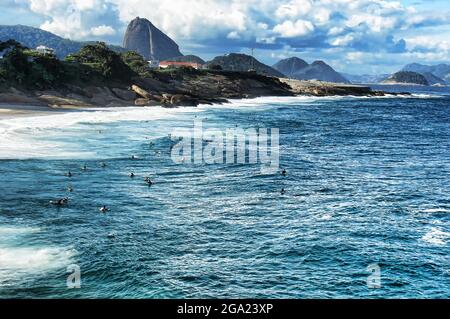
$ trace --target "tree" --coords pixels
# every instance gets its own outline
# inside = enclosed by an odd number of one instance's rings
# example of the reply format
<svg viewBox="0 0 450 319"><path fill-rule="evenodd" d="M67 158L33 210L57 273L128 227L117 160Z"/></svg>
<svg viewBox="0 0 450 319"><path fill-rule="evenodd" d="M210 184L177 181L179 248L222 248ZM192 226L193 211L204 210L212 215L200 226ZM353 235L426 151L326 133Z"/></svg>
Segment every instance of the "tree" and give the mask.
<svg viewBox="0 0 450 319"><path fill-rule="evenodd" d="M133 75L133 72L128 65L126 65L119 54L113 51L103 42L98 42L95 44L90 44L83 47L78 53L70 55L66 61L79 62L77 63L89 64L100 72L106 79L127 80Z"/></svg>
<svg viewBox="0 0 450 319"><path fill-rule="evenodd" d="M130 51L126 52L121 55L123 62L130 67L133 72L140 75L145 76L149 75L150 71L151 71L148 62L138 53L134 51Z"/></svg>

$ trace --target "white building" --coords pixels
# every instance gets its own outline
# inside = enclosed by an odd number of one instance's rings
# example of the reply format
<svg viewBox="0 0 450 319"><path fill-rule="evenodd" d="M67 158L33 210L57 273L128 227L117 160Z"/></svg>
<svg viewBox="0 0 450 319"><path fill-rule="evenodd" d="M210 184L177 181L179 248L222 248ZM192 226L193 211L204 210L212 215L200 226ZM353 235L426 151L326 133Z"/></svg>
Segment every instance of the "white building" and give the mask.
<svg viewBox="0 0 450 319"><path fill-rule="evenodd" d="M54 53L54 49L41 45L39 46L35 49L38 53L45 55L52 55Z"/></svg>
<svg viewBox="0 0 450 319"><path fill-rule="evenodd" d="M152 68L159 68L160 64L160 61L158 60L150 60L152 61L148 61L149 67Z"/></svg>

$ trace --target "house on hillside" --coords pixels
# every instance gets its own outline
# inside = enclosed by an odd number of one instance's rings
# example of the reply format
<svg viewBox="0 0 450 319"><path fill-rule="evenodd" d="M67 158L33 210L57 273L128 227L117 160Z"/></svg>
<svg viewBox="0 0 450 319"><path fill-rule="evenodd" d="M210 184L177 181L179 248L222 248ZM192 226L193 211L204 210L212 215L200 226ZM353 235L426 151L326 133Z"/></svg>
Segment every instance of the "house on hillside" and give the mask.
<svg viewBox="0 0 450 319"><path fill-rule="evenodd" d="M44 46L45 45L41 45L37 47L36 48L35 50L39 53L43 55L53 55L54 53L54 49Z"/></svg>
<svg viewBox="0 0 450 319"><path fill-rule="evenodd" d="M159 63L159 67L163 69L170 68L175 68L188 67L193 68L198 70L203 68L203 65L198 63L190 62L184 62L166 61L162 61Z"/></svg>

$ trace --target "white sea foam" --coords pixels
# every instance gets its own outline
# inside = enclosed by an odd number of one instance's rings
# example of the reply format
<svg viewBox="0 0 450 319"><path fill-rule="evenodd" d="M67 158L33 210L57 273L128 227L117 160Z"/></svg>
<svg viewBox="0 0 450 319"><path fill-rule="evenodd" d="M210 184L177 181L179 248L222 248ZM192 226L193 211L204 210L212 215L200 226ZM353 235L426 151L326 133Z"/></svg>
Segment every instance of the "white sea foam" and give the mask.
<svg viewBox="0 0 450 319"><path fill-rule="evenodd" d="M11 236L27 234L31 233L35 233L40 231L40 228L34 227L19 227L7 226L4 226L0 227L0 236Z"/></svg>
<svg viewBox="0 0 450 319"><path fill-rule="evenodd" d="M430 244L437 245L441 246L446 244L448 238L450 238L450 234L437 227L433 227L422 237L421 240Z"/></svg>
<svg viewBox="0 0 450 319"><path fill-rule="evenodd" d="M76 251L70 248L34 246L15 246L22 236L39 232L40 228L30 227L2 226L0 229L0 284L6 281L17 279L24 276L41 274L59 268L64 268L71 263L71 260L76 253Z"/></svg>
<svg viewBox="0 0 450 319"><path fill-rule="evenodd" d="M61 139L65 134L69 137L78 133L86 133L84 124L100 124L112 123L122 121L151 121L170 118L176 118L183 114L201 112L202 110L194 108L188 108L168 109L159 107L145 108L128 107L126 108L114 108L92 109L77 112L73 112L43 116L8 119L0 121L0 159L54 158L93 158L96 154L91 151L78 149L73 143L72 139L68 138L63 141Z"/></svg>
<svg viewBox="0 0 450 319"><path fill-rule="evenodd" d="M71 264L71 259L76 253L73 249L69 249L52 247L10 247L8 248L0 248L0 284L5 281L16 279L28 275L36 275L57 269L63 269Z"/></svg>
<svg viewBox="0 0 450 319"><path fill-rule="evenodd" d="M278 105L310 104L316 101L329 101L347 99L360 99L365 97L340 96L322 97L297 96L293 97L263 97L251 99L232 100L228 103L219 105L201 105L197 108L178 108L174 109L158 107L145 108L139 107L105 108L89 109L82 111L55 114L51 115L0 120L0 159L18 159L41 158L63 159L68 158L94 158L98 155L94 149L81 149L77 143L81 138L82 134L86 134L86 124L95 124L99 125L123 121L154 121L164 119L177 119L186 114L195 114L211 108L237 108L251 111L262 110ZM432 95L421 94L409 96L400 96L407 98L415 97L428 98ZM389 95L384 98L399 98L399 96ZM72 136L79 136L72 140Z"/></svg>
<svg viewBox="0 0 450 319"><path fill-rule="evenodd" d="M450 209L440 208L430 208L432 209L427 209L421 210L421 212L426 213L431 213L429 214L438 213L450 213Z"/></svg>

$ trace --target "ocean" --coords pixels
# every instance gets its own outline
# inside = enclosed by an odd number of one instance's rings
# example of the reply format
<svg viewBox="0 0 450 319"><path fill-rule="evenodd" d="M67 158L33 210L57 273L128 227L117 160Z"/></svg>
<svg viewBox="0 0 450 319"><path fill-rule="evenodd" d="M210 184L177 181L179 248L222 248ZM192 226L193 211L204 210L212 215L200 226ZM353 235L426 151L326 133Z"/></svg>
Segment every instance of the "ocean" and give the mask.
<svg viewBox="0 0 450 319"><path fill-rule="evenodd" d="M26 118L0 120L0 298L450 298L449 242L450 234L450 94L442 89L436 92L418 92L412 96L373 98L341 97L318 98L306 97L276 97L234 101L230 104L173 109L151 108L119 108L97 109ZM175 142L173 133L181 128L190 130L196 121L201 121L205 130L279 128L279 151L280 171L285 169L288 175L261 173L261 163L174 163L171 153ZM62 206L52 205L49 201L69 197L69 204ZM110 209L106 214L98 210L104 205ZM143 181L148 176L154 183L150 186Z"/></svg>

